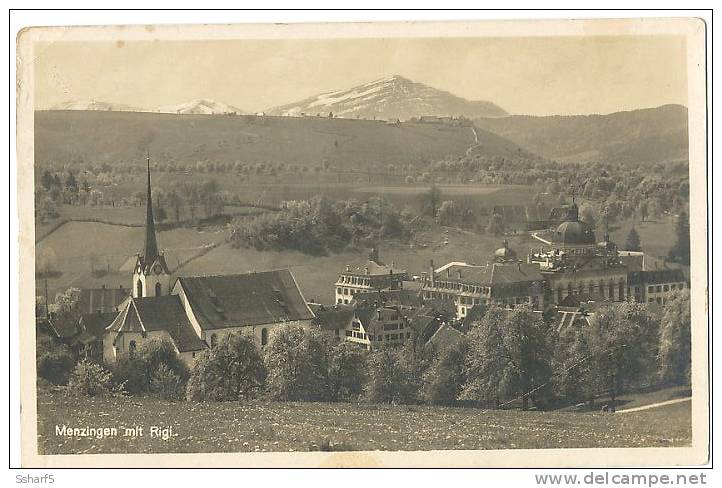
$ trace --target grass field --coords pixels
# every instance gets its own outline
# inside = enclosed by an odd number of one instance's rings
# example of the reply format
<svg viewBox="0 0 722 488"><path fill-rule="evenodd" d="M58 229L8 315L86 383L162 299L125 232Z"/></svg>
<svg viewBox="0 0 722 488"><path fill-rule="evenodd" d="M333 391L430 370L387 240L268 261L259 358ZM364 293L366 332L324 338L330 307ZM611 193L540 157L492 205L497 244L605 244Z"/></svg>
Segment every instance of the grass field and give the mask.
<svg viewBox="0 0 722 488"><path fill-rule="evenodd" d="M72 286L83 288L99 287L103 285L114 288L120 286L129 287L135 255L140 252L143 245L144 231L143 227L131 227L90 222L77 222L71 221L61 226L36 245L36 267L39 272L45 269L46 264L54 272L48 280L48 286L51 298L57 292ZM208 246L224 241L226 236L225 231L210 231L202 232L195 229L181 228L158 232L158 242L165 253L168 266L173 270L181 263L194 256L206 251ZM36 280L36 287L44 286L43 280Z"/></svg>
<svg viewBox="0 0 722 488"><path fill-rule="evenodd" d="M312 257L296 251L257 251L253 249L236 249L227 244L223 244L181 268L179 275L244 273L269 269L291 268L307 300L314 299L321 303L333 303L334 284L347 263L353 267L361 265L368 259L367 250L350 250L324 257ZM443 228L421 233L409 244L392 241L382 242L379 247L380 258L387 263L393 262L413 275L428 271L429 263L433 258L436 268L450 261L464 261L483 265L492 259L493 251L501 247L501 238L488 236L449 228L447 235ZM509 236L510 245L521 253L526 253L533 243L527 235ZM445 246L444 239L448 234L449 243Z"/></svg>
<svg viewBox="0 0 722 488"><path fill-rule="evenodd" d="M167 402L152 398L85 399L71 402L61 393L42 392L38 398L38 450L44 454L290 451L315 451L328 444L336 450L524 449L545 448L644 447L686 446L691 444L691 415L689 402L628 414L500 411L440 407L349 404L238 402L219 403ZM101 439L57 436L55 426L74 427L116 427L120 436ZM150 426L171 427L173 436L167 440L149 437ZM144 436L123 436L124 427L144 426Z"/></svg>

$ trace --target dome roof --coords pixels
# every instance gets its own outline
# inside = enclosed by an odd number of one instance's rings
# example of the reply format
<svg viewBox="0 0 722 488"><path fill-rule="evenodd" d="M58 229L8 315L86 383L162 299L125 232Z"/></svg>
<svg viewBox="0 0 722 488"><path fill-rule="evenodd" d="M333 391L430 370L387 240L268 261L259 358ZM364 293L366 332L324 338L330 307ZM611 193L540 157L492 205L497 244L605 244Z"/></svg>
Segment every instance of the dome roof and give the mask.
<svg viewBox="0 0 722 488"><path fill-rule="evenodd" d="M503 241L503 246L494 252L495 259L500 260L516 260L517 256L515 251L509 247L507 239Z"/></svg>
<svg viewBox="0 0 722 488"><path fill-rule="evenodd" d="M593 229L589 225L582 221L568 221L560 224L556 230L554 236L555 242L564 244L577 245L582 245L595 244L595 237Z"/></svg>

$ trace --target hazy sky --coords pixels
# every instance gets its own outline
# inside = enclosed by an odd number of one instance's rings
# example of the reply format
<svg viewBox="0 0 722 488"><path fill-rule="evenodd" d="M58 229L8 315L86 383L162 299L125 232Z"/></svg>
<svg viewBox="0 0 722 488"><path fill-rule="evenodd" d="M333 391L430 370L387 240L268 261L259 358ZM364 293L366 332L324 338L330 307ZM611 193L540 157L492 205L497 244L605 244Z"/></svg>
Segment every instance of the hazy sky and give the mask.
<svg viewBox="0 0 722 488"><path fill-rule="evenodd" d="M174 41L103 43L60 42L36 47L36 108L42 109L67 100L98 100L151 108L176 104L197 98L211 98L253 112L296 101L322 92L342 89L394 74L398 74L469 99L492 101L511 113L540 115L605 113L674 103L687 104L685 41L682 37L618 37L375 39L194 41Z"/></svg>

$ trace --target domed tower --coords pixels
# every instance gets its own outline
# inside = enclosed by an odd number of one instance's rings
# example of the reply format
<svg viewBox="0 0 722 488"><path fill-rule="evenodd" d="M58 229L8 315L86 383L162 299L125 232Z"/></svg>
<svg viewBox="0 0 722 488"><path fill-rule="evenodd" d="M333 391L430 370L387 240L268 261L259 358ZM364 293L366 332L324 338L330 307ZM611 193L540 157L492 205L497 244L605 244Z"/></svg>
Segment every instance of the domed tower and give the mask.
<svg viewBox="0 0 722 488"><path fill-rule="evenodd" d="M160 296L169 293L170 273L163 255L158 248L154 224L151 189L150 162L148 155L147 162L147 187L146 210L145 240L142 252L138 256L133 275L133 298Z"/></svg>
<svg viewBox="0 0 722 488"><path fill-rule="evenodd" d="M583 245L595 245L596 241L593 229L585 222L579 221L578 214L578 207L574 202L568 211L567 220L558 226L554 234L554 239L555 243L574 246Z"/></svg>
<svg viewBox="0 0 722 488"><path fill-rule="evenodd" d="M502 243L502 247L496 250L494 254L494 261L499 263L508 262L514 262L518 261L516 252L512 249L509 246L508 240L504 239Z"/></svg>

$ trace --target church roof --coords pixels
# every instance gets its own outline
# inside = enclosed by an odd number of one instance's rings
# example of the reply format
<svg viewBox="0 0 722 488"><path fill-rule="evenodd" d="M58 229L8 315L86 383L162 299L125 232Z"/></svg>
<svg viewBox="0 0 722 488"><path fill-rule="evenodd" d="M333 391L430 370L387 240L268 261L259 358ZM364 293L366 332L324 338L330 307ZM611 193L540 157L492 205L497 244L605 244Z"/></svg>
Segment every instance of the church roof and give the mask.
<svg viewBox="0 0 722 488"><path fill-rule="evenodd" d="M136 298L128 298L122 309L106 330L116 332L142 332L165 331L170 335L176 347L180 352L197 351L206 348L206 344L197 335L189 321L180 299L177 295L168 295L164 296Z"/></svg>
<svg viewBox="0 0 722 488"><path fill-rule="evenodd" d="M185 292L190 306L203 329L217 329L231 327L258 325L312 319L314 315L308 306L290 270L284 269L272 271L243 274L178 278L178 282Z"/></svg>
<svg viewBox="0 0 722 488"><path fill-rule="evenodd" d="M594 232L588 224L582 221L567 221L561 223L557 228L553 236L555 243L574 245L582 245L595 244L595 237Z"/></svg>

